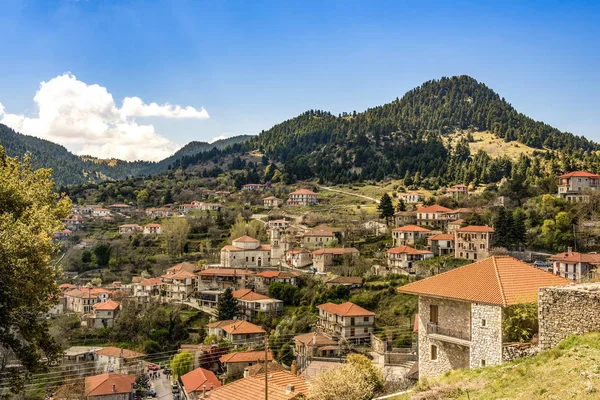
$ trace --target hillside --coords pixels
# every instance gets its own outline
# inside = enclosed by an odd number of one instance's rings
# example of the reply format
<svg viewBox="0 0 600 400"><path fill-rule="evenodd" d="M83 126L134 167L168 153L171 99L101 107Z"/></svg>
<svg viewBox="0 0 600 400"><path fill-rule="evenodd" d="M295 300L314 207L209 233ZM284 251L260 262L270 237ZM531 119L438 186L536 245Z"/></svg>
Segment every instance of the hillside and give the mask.
<svg viewBox="0 0 600 400"><path fill-rule="evenodd" d="M592 333L581 336L571 336L561 343L558 347L529 358L523 358L511 363L468 371L454 370L437 380L421 382L412 393L393 400L413 400L454 399L459 400L528 399L599 399L600 379L598 361L600 357L600 333Z"/></svg>

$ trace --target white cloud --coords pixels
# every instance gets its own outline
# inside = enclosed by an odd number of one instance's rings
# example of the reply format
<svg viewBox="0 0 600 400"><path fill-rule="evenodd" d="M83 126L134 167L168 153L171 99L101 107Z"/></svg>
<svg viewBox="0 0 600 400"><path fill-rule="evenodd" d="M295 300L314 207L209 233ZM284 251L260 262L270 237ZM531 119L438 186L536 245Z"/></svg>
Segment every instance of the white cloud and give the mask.
<svg viewBox="0 0 600 400"><path fill-rule="evenodd" d="M220 135L220 136L215 137L211 140L208 142L212 144L213 143L219 140L227 139L228 137L224 135Z"/></svg>
<svg viewBox="0 0 600 400"><path fill-rule="evenodd" d="M174 153L180 146L155 132L154 126L150 124L138 124L133 117L150 117L207 119L209 115L203 107L199 110L189 106L146 104L138 97L125 97L121 108L117 107L111 94L103 87L96 84L89 85L77 79L74 75L68 73L41 83L34 99L39 111L37 117L31 117L20 114L8 114L0 102L0 122L22 133L39 137L63 144L72 149L77 149L78 154L87 154L102 158L119 158L127 160L135 160L140 159L157 161Z"/></svg>

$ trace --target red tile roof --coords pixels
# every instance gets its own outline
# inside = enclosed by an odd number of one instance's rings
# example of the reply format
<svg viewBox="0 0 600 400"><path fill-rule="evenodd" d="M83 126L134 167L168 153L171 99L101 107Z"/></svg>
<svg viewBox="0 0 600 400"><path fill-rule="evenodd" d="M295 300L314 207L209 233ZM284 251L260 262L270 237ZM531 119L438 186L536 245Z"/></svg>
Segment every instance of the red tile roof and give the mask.
<svg viewBox="0 0 600 400"><path fill-rule="evenodd" d="M425 254L432 254L432 252L425 250L420 250L413 248L412 247L403 245L404 246L400 246L392 248L388 250L387 251L388 254L408 254L412 255Z"/></svg>
<svg viewBox="0 0 600 400"><path fill-rule="evenodd" d="M189 272L193 272L199 268L195 265L191 263L187 262L183 262L178 264L177 264L167 269L167 272L178 272L184 270Z"/></svg>
<svg viewBox="0 0 600 400"><path fill-rule="evenodd" d="M243 269L219 268L208 268L197 273L197 275L202 276L232 276L253 275L254 272L247 270Z"/></svg>
<svg viewBox="0 0 600 400"><path fill-rule="evenodd" d="M233 335L242 334L255 334L266 333L261 327L246 321L241 321L239 320L227 325L221 326L221 329L226 332Z"/></svg>
<svg viewBox="0 0 600 400"><path fill-rule="evenodd" d="M362 277L343 276L340 276L335 278L326 281L327 284L362 284Z"/></svg>
<svg viewBox="0 0 600 400"><path fill-rule="evenodd" d="M476 232L491 233L495 232L493 228L488 226L480 226L470 225L472 226L468 226L457 229L457 232Z"/></svg>
<svg viewBox="0 0 600 400"><path fill-rule="evenodd" d="M349 302L346 302L341 304L327 303L317 306L317 308L322 309L331 314L342 316L368 316L375 315L375 313L367 310L353 303Z"/></svg>
<svg viewBox="0 0 600 400"><path fill-rule="evenodd" d="M134 375L115 374L105 373L103 374L94 376L90 376L85 379L85 394L87 397L98 396L106 396L118 394L125 394L133 392L133 385L136 379Z"/></svg>
<svg viewBox="0 0 600 400"><path fill-rule="evenodd" d="M198 368L190 372L181 376L181 380L183 384L185 392L189 394L193 392L203 391L203 386L205 386L206 390L210 390L213 388L217 388L223 386L219 380L212 371L202 368Z"/></svg>
<svg viewBox="0 0 600 400"><path fill-rule="evenodd" d="M216 389L208 394L207 398L210 400L263 400L265 397L265 379L263 374L257 374L233 382ZM271 371L267 373L268 379L268 396L269 400L290 400L302 396L305 398L308 394L308 385L305 378L290 373L286 371ZM288 388L291 384L293 391L288 392Z"/></svg>
<svg viewBox="0 0 600 400"><path fill-rule="evenodd" d="M224 355L220 357L219 362L224 363L252 362L263 361L264 363L265 357L265 351L244 351L240 352L229 353ZM273 361L273 354L269 349L267 356L268 361Z"/></svg>
<svg viewBox="0 0 600 400"><path fill-rule="evenodd" d="M398 289L401 293L415 294L419 295L506 306L522 303L537 302L538 287L570 284L569 280L544 271L509 256L494 256L484 260L471 264L403 286Z"/></svg>
<svg viewBox="0 0 600 400"><path fill-rule="evenodd" d="M234 238L232 242L253 242L251 243L259 242L258 240L247 235L245 235L243 236L235 239Z"/></svg>
<svg viewBox="0 0 600 400"><path fill-rule="evenodd" d="M269 297L261 294L257 293L250 289L240 289L232 292L233 297L239 300L250 301L261 300L270 299Z"/></svg>
<svg viewBox="0 0 600 400"><path fill-rule="evenodd" d="M580 262L592 264L596 264L600 263L600 254L588 254L576 252L565 252L557 254L551 256L548 260L553 261L558 261L578 263Z"/></svg>
<svg viewBox="0 0 600 400"><path fill-rule="evenodd" d="M320 346L332 345L336 345L337 342L327 337L321 333L310 332L304 334L298 335L294 337L294 341L305 345Z"/></svg>
<svg viewBox="0 0 600 400"><path fill-rule="evenodd" d="M175 279L179 280L195 278L197 276L196 275L190 272L183 270L180 271L175 273L167 274L161 276L164 280L164 278L171 279Z"/></svg>
<svg viewBox="0 0 600 400"><path fill-rule="evenodd" d="M310 190L306 189L299 189L291 193L289 194L291 195L316 195L316 193Z"/></svg>
<svg viewBox="0 0 600 400"><path fill-rule="evenodd" d="M140 358L145 356L145 354L137 352L132 350L119 348L115 347L106 347L102 349L95 352L97 355L101 355L126 359L131 359Z"/></svg>
<svg viewBox="0 0 600 400"><path fill-rule="evenodd" d="M258 277L269 278L279 278L284 279L296 277L300 275L299 273L290 272L282 271L265 271L258 273L254 276Z"/></svg>
<svg viewBox="0 0 600 400"><path fill-rule="evenodd" d="M93 307L94 310L108 311L112 311L117 309L118 308L120 304L118 302L111 300L109 300L105 302L96 303Z"/></svg>
<svg viewBox="0 0 600 400"><path fill-rule="evenodd" d="M455 240L455 238L453 234L439 234L431 236L427 239L430 241L445 240Z"/></svg>
<svg viewBox="0 0 600 400"><path fill-rule="evenodd" d="M313 255L333 254L335 255L354 254L358 254L359 252L358 250L352 247L348 248L325 248L317 250L312 252Z"/></svg>
<svg viewBox="0 0 600 400"><path fill-rule="evenodd" d="M429 229L415 225L405 225L407 226L397 227L399 228L394 228L393 231L412 232L432 232Z"/></svg>
<svg viewBox="0 0 600 400"><path fill-rule="evenodd" d="M600 179L599 175L584 171L574 171L562 175L557 178L561 179L565 179L573 177L587 177L591 178Z"/></svg>
<svg viewBox="0 0 600 400"><path fill-rule="evenodd" d="M421 207L417 208L416 212L425 213L446 213L454 211L450 209L439 205L430 205L432 206Z"/></svg>
<svg viewBox="0 0 600 400"><path fill-rule="evenodd" d="M143 286L151 286L160 285L162 282L163 281L159 278L147 278L138 283Z"/></svg>

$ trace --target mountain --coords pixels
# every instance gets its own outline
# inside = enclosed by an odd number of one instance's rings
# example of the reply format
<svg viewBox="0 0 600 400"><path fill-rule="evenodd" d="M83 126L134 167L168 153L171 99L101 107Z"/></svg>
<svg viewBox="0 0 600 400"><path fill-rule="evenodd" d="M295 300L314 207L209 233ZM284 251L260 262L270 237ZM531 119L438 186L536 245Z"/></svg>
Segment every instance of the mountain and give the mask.
<svg viewBox="0 0 600 400"><path fill-rule="evenodd" d="M47 140L21 134L0 123L0 143L5 149L8 155L14 157L20 157L27 153L31 154L33 168L52 168L57 185L75 184L111 180L123 179L129 176L146 175L166 171L169 165L182 157L210 150L214 148L221 149L233 144L247 141L252 136L242 135L216 141L212 143L202 142L191 142L171 156L159 162L151 162L141 161L129 162L115 159L103 160L88 156L78 156L68 151L65 147Z"/></svg>

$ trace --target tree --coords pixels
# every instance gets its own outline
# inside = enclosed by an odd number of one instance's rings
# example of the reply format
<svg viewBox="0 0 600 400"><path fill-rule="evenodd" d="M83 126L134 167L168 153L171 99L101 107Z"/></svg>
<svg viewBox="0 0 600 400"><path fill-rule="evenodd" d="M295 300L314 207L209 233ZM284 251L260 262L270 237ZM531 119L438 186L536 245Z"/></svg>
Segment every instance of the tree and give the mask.
<svg viewBox="0 0 600 400"><path fill-rule="evenodd" d="M172 204L174 200L173 199L172 195L171 190L167 189L167 190L163 198L163 204Z"/></svg>
<svg viewBox="0 0 600 400"><path fill-rule="evenodd" d="M401 198L398 203L396 207L396 211L401 212L406 211L406 202Z"/></svg>
<svg viewBox="0 0 600 400"><path fill-rule="evenodd" d="M175 377L179 377L189 372L192 366L193 362L193 354L188 351L183 351L183 352L176 354L171 361L170 366L172 370Z"/></svg>
<svg viewBox="0 0 600 400"><path fill-rule="evenodd" d="M86 249L82 252L81 259L82 262L87 264L91 262L92 260L92 255L91 251Z"/></svg>
<svg viewBox="0 0 600 400"><path fill-rule="evenodd" d="M308 400L367 400L373 398L375 391L375 386L370 368L365 368L365 366L358 362L352 363L348 362L334 369L329 370L317 375L310 386Z"/></svg>
<svg viewBox="0 0 600 400"><path fill-rule="evenodd" d="M394 214L394 209L391 198L387 193L383 193L385 194L381 197L380 202L378 206L378 209L380 213L380 218L385 219L387 225L388 224L389 226L389 220Z"/></svg>
<svg viewBox="0 0 600 400"><path fill-rule="evenodd" d="M237 300L233 297L231 288L227 288L223 294L219 298L217 305L218 316L218 320L232 320L238 313L238 305Z"/></svg>
<svg viewBox="0 0 600 400"><path fill-rule="evenodd" d="M173 256L179 256L183 254L190 229L189 223L186 218L178 217L172 217L162 222L163 237L165 240L167 253Z"/></svg>
<svg viewBox="0 0 600 400"><path fill-rule="evenodd" d="M51 256L55 247L52 241L53 232L63 229L60 219L67 216L71 208L71 201L66 197L57 195L54 191L54 182L51 177L51 170L45 169L33 170L29 156L24 156L22 164L17 158L9 158L0 145L0 280L2 288L0 292L0 348L10 352L21 363L21 368L12 368L8 371L1 371L10 375L11 390L16 393L21 389L25 379L32 373L44 371L47 365L39 360L45 357L52 360L58 358L61 350L59 346L49 333L47 321L40 319L39 315L44 313L57 302L59 292L56 283L59 273L52 263Z"/></svg>
<svg viewBox="0 0 600 400"><path fill-rule="evenodd" d="M148 192L147 189L143 189L138 192L136 199L137 198L138 207L141 208L145 208L149 203L149 197L150 197Z"/></svg>
<svg viewBox="0 0 600 400"><path fill-rule="evenodd" d="M109 263L110 258L111 248L109 244L102 243L96 246L93 251L96 258L96 262L97 266L101 268L106 267Z"/></svg>

